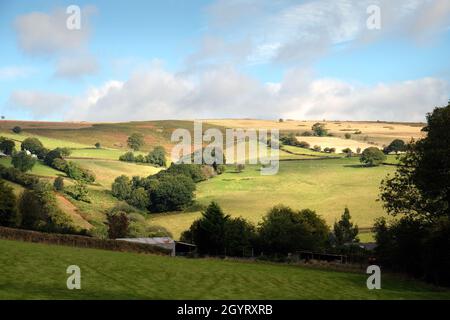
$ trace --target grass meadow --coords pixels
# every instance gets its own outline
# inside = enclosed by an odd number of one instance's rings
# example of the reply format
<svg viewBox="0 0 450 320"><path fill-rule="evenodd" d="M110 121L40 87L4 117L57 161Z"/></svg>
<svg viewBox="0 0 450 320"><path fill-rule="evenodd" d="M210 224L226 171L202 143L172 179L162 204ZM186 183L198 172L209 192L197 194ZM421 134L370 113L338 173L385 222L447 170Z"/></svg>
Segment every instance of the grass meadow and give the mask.
<svg viewBox="0 0 450 320"><path fill-rule="evenodd" d="M0 299L450 299L450 291L437 288L414 280L404 279L388 274L382 276L382 290L368 290L366 286L367 275L363 273L342 272L288 265L212 259L190 259L67 247L14 241L0 240ZM67 275L66 270L69 265L78 265L81 270L81 290L68 290L66 286Z"/></svg>

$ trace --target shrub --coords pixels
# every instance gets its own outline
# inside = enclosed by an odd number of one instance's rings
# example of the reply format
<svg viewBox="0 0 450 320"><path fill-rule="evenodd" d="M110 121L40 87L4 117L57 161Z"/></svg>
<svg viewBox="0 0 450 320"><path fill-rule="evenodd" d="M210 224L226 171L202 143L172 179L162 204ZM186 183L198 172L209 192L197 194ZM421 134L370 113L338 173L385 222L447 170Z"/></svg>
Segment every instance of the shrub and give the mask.
<svg viewBox="0 0 450 320"><path fill-rule="evenodd" d="M96 142L95 144L95 148L98 149L102 148L101 147L101 143L100 142Z"/></svg>
<svg viewBox="0 0 450 320"><path fill-rule="evenodd" d="M0 226L15 226L15 221L17 213L16 202L17 200L12 188L5 184L4 180L0 180Z"/></svg>
<svg viewBox="0 0 450 320"><path fill-rule="evenodd" d="M90 171L81 167L77 164L74 162L68 161L70 162L67 162L65 171L68 176L69 177L75 180L80 181L87 183L91 183L95 182L95 175Z"/></svg>
<svg viewBox="0 0 450 320"><path fill-rule="evenodd" d="M313 136L313 133L309 131L305 131L300 135L305 136Z"/></svg>
<svg viewBox="0 0 450 320"><path fill-rule="evenodd" d="M351 134L349 133L345 133L344 137L346 138L344 139L350 139L351 138Z"/></svg>
<svg viewBox="0 0 450 320"><path fill-rule="evenodd" d="M346 148L342 150L342 153L346 154L347 157L351 157L353 155L353 151L349 148Z"/></svg>
<svg viewBox="0 0 450 320"><path fill-rule="evenodd" d="M321 146L317 145L314 145L313 150L317 152L320 152L321 150Z"/></svg>
<svg viewBox="0 0 450 320"><path fill-rule="evenodd" d="M22 128L20 126L17 126L13 127L12 131L17 134L20 134L22 132Z"/></svg>
<svg viewBox="0 0 450 320"><path fill-rule="evenodd" d="M79 180L75 181L75 185L73 187L72 197L76 200L90 203L89 194L89 192L86 185L83 181L77 181Z"/></svg>
<svg viewBox="0 0 450 320"><path fill-rule="evenodd" d="M377 166L381 164L382 162L386 160L386 155L379 149L375 147L370 147L365 149L362 153L360 158L360 162L368 166Z"/></svg>
<svg viewBox="0 0 450 320"><path fill-rule="evenodd" d="M297 143L297 146L303 148L309 149L310 148L310 144L308 142L304 141L301 141Z"/></svg>
<svg viewBox="0 0 450 320"><path fill-rule="evenodd" d="M26 172L32 170L36 162L36 160L35 156L30 155L25 151L21 151L16 153L12 156L12 164L14 167L22 172Z"/></svg>
<svg viewBox="0 0 450 320"><path fill-rule="evenodd" d="M0 178L2 178L21 185L28 188L32 188L37 184L39 183L39 178L35 176L21 172L21 171L13 167L7 168L2 165L0 165Z"/></svg>
<svg viewBox="0 0 450 320"><path fill-rule="evenodd" d="M164 167L166 166L166 162L165 149L161 146L156 146L147 156L147 162L151 164L159 166Z"/></svg>
<svg viewBox="0 0 450 320"><path fill-rule="evenodd" d="M112 185L112 195L121 200L125 200L129 198L132 190L131 188L131 184L130 180L127 176L123 175L117 177Z"/></svg>
<svg viewBox="0 0 450 320"><path fill-rule="evenodd" d="M55 190L60 192L64 191L64 178L62 177L57 177L54 181L53 185Z"/></svg>
<svg viewBox="0 0 450 320"><path fill-rule="evenodd" d="M176 175L181 174L191 178L195 183L206 180L207 179L207 175L206 174L202 169L204 166L197 164L178 164L172 163L170 167L165 171L161 171L158 175L163 175L169 173L167 174Z"/></svg>
<svg viewBox="0 0 450 320"><path fill-rule="evenodd" d="M245 169L245 165L243 164L237 164L235 168L236 172L240 173Z"/></svg>
<svg viewBox="0 0 450 320"><path fill-rule="evenodd" d="M135 157L133 153L134 152L129 151L119 157L119 160L122 161L129 162L133 162L135 161Z"/></svg>

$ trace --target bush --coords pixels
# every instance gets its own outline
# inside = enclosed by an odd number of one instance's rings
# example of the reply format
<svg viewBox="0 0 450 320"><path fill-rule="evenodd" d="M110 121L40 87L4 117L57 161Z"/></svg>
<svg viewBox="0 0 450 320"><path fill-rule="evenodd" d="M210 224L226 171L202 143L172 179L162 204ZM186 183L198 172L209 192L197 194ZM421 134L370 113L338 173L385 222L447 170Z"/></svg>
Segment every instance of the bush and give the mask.
<svg viewBox="0 0 450 320"><path fill-rule="evenodd" d="M22 172L26 172L32 170L36 162L36 157L28 154L27 151L21 151L16 153L12 156L12 160L11 162L14 167Z"/></svg>
<svg viewBox="0 0 450 320"><path fill-rule="evenodd" d="M80 181L87 183L91 183L95 182L95 175L90 171L81 167L77 164L73 162L69 161L68 163L67 161L65 173L71 178L75 180Z"/></svg>
<svg viewBox="0 0 450 320"><path fill-rule="evenodd" d="M165 171L161 171L158 175L162 175L166 174L177 175L181 174L191 178L195 183L206 180L208 178L206 174L202 169L204 166L197 164L178 164L172 163L170 167Z"/></svg>
<svg viewBox="0 0 450 320"><path fill-rule="evenodd" d="M22 132L22 128L20 126L17 126L13 127L12 131L17 134L20 134Z"/></svg>
<svg viewBox="0 0 450 320"><path fill-rule="evenodd" d="M12 188L5 184L4 180L0 180L0 226L15 226L16 222L15 221L17 214L16 202L17 200Z"/></svg>
<svg viewBox="0 0 450 320"><path fill-rule="evenodd" d="M165 149L161 146L156 146L147 156L147 161L148 163L162 167L164 167L166 166L166 162Z"/></svg>
<svg viewBox="0 0 450 320"><path fill-rule="evenodd" d="M135 158L133 152L129 151L119 157L120 162L121 161L130 162L134 162L135 160Z"/></svg>
<svg viewBox="0 0 450 320"><path fill-rule="evenodd" d="M100 142L96 142L95 144L95 148L98 149L102 148L101 147L101 143Z"/></svg>
<svg viewBox="0 0 450 320"><path fill-rule="evenodd" d="M370 147L365 149L362 153L360 158L360 162L368 166L377 166L381 164L382 162L386 160L386 155L379 149L375 147Z"/></svg>
<svg viewBox="0 0 450 320"><path fill-rule="evenodd" d="M59 192L65 191L64 190L64 178L62 177L57 177L54 181L53 185L55 190Z"/></svg>
<svg viewBox="0 0 450 320"><path fill-rule="evenodd" d="M0 151L7 155L12 155L15 151L15 143L13 140L7 139L3 137L0 137Z"/></svg>
<svg viewBox="0 0 450 320"><path fill-rule="evenodd" d="M352 149L348 148L346 148L342 150L342 153L346 154L347 157L352 157L353 153Z"/></svg>
<svg viewBox="0 0 450 320"><path fill-rule="evenodd" d="M235 168L236 172L241 173L243 170L244 172L245 166L244 164L243 164L237 164Z"/></svg>
<svg viewBox="0 0 450 320"><path fill-rule="evenodd" d="M309 149L310 148L310 144L308 142L304 141L301 141L297 143L297 146L303 148Z"/></svg>
<svg viewBox="0 0 450 320"><path fill-rule="evenodd" d="M346 138L344 139L350 139L351 138L351 134L349 133L345 133L344 137Z"/></svg>
<svg viewBox="0 0 450 320"><path fill-rule="evenodd" d="M321 150L321 146L317 145L314 145L313 150L317 152L320 152Z"/></svg>

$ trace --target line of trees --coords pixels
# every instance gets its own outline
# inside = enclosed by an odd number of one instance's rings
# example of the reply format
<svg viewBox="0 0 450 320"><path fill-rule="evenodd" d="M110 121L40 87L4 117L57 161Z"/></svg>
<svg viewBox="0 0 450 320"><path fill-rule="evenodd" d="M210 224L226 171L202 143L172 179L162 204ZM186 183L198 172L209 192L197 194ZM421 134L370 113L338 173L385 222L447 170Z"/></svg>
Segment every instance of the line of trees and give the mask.
<svg viewBox="0 0 450 320"><path fill-rule="evenodd" d="M167 163L166 155L165 150L162 146L157 146L145 156L141 154L136 155L131 151L129 151L120 156L118 160L128 162L147 163L157 166L162 167L166 167Z"/></svg>
<svg viewBox="0 0 450 320"><path fill-rule="evenodd" d="M297 211L282 205L276 206L269 210L260 223L256 226L242 217L233 218L226 214L217 203L212 202L202 214L201 218L193 222L189 229L182 233L180 240L196 244L198 252L203 255L215 255L244 256L250 249L255 254L260 253L269 256L285 256L289 253L305 250L317 252L341 252L349 246L358 242L358 227L353 225L349 210L346 209L340 220L335 223L333 231L315 211L307 209Z"/></svg>

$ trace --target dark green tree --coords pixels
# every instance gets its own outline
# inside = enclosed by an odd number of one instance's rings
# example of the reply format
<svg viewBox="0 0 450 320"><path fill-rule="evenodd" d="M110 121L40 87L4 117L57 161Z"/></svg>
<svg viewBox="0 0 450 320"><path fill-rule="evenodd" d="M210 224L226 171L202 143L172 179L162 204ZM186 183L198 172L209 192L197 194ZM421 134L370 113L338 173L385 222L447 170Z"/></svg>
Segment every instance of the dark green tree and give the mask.
<svg viewBox="0 0 450 320"><path fill-rule="evenodd" d="M398 152L402 152L406 151L406 145L404 141L400 139L394 139L389 145L383 149L383 152L386 154L390 154L388 153L394 152L397 154Z"/></svg>
<svg viewBox="0 0 450 320"><path fill-rule="evenodd" d="M55 190L60 192L63 191L64 191L64 178L62 177L57 177L54 181L53 185Z"/></svg>
<svg viewBox="0 0 450 320"><path fill-rule="evenodd" d="M0 180L0 226L7 226L5 227L15 226L15 221L17 213L16 201L17 200L12 188L7 185L4 180Z"/></svg>
<svg viewBox="0 0 450 320"><path fill-rule="evenodd" d="M351 221L351 217L349 209L345 208L344 212L341 217L339 221L335 222L334 225L333 231L337 246L341 246L347 243L351 243L359 241L357 237L359 231L357 225L353 225Z"/></svg>
<svg viewBox="0 0 450 320"><path fill-rule="evenodd" d="M0 151L7 155L12 155L15 151L15 143L13 140L7 139L3 137L0 137Z"/></svg>
<svg viewBox="0 0 450 320"><path fill-rule="evenodd" d="M26 172L32 170L37 160L34 156L30 155L25 151L21 151L16 153L12 156L12 160L11 162L14 167L22 172Z"/></svg>
<svg viewBox="0 0 450 320"><path fill-rule="evenodd" d="M131 182L128 176L122 175L118 177L117 177L113 183L112 186L112 195L121 200L125 200L129 198L132 191L131 184Z"/></svg>
<svg viewBox="0 0 450 320"><path fill-rule="evenodd" d="M44 147L41 141L38 139L34 137L29 137L31 138L26 138L21 144L21 150L26 150L35 155L39 156L44 148Z"/></svg>
<svg viewBox="0 0 450 320"><path fill-rule="evenodd" d="M22 128L20 126L17 126L13 127L12 131L17 134L20 134L22 132Z"/></svg>
<svg viewBox="0 0 450 320"><path fill-rule="evenodd" d="M128 217L126 213L121 211L119 212L109 213L108 212L107 217L108 237L111 239L126 238L128 236L129 232L129 228L130 222Z"/></svg>
<svg viewBox="0 0 450 320"><path fill-rule="evenodd" d="M361 154L360 158L360 162L366 165L367 166L377 166L381 164L382 164L382 162L386 160L386 156L381 150L376 147L367 147Z"/></svg>

